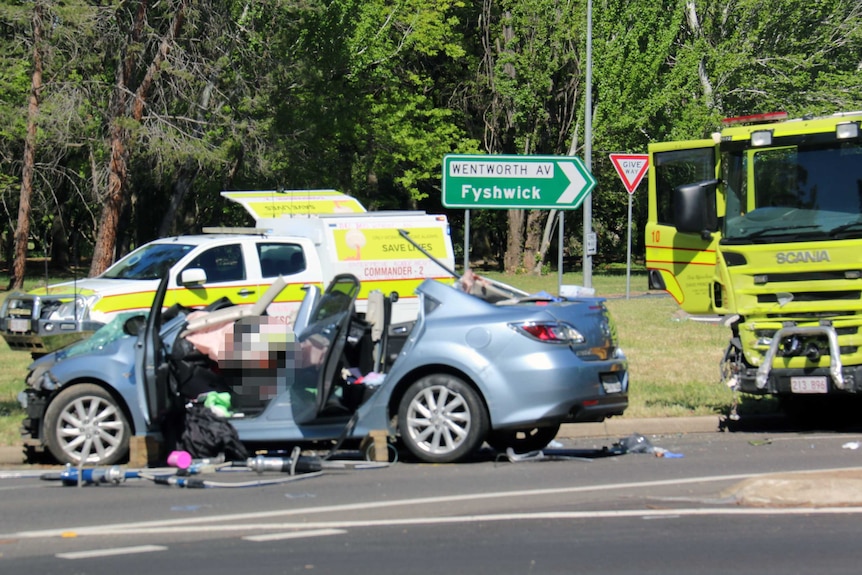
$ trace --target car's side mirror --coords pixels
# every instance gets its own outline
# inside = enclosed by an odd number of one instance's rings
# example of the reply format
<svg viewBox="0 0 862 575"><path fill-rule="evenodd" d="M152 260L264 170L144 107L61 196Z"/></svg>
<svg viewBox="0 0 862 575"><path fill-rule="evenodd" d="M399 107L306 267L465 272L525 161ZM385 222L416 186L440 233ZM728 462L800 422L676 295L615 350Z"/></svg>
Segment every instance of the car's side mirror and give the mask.
<svg viewBox="0 0 862 575"><path fill-rule="evenodd" d="M128 335L133 336L138 336L144 328L146 324L146 316L142 315L135 315L126 320L123 325L123 332Z"/></svg>
<svg viewBox="0 0 862 575"><path fill-rule="evenodd" d="M718 221L716 207L716 190L719 180L713 179L679 186L673 189L674 223L677 230L684 233L696 233L707 239L711 236L711 232L718 231Z"/></svg>
<svg viewBox="0 0 862 575"><path fill-rule="evenodd" d="M182 271L179 277L179 284L185 286L192 286L205 284L207 280L206 272L200 268L190 268Z"/></svg>

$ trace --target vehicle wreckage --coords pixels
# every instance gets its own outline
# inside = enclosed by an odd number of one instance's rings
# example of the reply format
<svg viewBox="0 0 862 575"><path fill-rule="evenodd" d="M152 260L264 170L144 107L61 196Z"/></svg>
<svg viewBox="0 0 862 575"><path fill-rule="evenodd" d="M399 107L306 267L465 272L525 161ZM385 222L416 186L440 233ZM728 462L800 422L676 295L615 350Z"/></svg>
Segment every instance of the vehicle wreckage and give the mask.
<svg viewBox="0 0 862 575"><path fill-rule="evenodd" d="M163 310L167 281L161 282L149 314L119 318L106 334L48 355L33 363L21 401L29 414L24 426L32 445L44 445L60 462L110 465L127 459L132 435L157 439L166 454L181 441L183 416L212 393L227 394L231 403L220 412L248 449L287 449L296 444L357 442L380 430L419 461L442 463L464 460L485 442L502 453L509 448L521 453L542 448L555 437L562 423L597 421L623 413L628 404L628 362L618 344L616 331L603 299L595 297L559 298L547 294L531 295L467 272L451 284L429 279L416 288L421 307L415 321L391 323L389 311L398 294L369 293L369 310L358 315L353 305L363 286L350 273L336 276L325 291L310 285L297 314L287 317L268 314L268 302L274 301L284 282L279 277L254 306L212 305L204 311L175 306Z"/></svg>

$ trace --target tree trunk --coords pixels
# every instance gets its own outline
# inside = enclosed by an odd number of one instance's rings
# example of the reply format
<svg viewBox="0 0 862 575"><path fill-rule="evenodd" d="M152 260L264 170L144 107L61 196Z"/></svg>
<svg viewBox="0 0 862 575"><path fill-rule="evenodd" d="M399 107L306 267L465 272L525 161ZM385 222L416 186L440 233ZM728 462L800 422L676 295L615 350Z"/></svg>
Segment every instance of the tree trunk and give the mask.
<svg viewBox="0 0 862 575"><path fill-rule="evenodd" d="M30 226L31 200L33 189L33 178L35 166L35 152L37 132L37 117L39 112L40 94L42 87L42 60L41 55L42 31L42 3L38 0L33 6L33 72L31 82L31 91L28 106L28 121L24 149L21 190L19 200L18 218L14 238L14 259L8 289L22 289L25 275Z"/></svg>
<svg viewBox="0 0 862 575"><path fill-rule="evenodd" d="M713 87L706 69L704 57L701 57L698 63L698 77L701 84L708 109L712 109L714 105ZM703 38L703 31L699 19L696 6L694 0L689 0L686 4L686 18L690 31L697 38Z"/></svg>
<svg viewBox="0 0 862 575"><path fill-rule="evenodd" d="M71 260L69 250L69 239L64 221L62 217L57 217L53 220L50 234L51 236L51 265L57 269L66 269L69 265Z"/></svg>
<svg viewBox="0 0 862 575"><path fill-rule="evenodd" d="M542 262L539 258L542 231L543 227L543 219L550 216L546 210L531 210L527 212L523 258L525 270L541 275Z"/></svg>
<svg viewBox="0 0 862 575"><path fill-rule="evenodd" d="M524 230L524 210L508 210L507 216L508 222L508 231L507 246L504 258L504 268L507 273L515 273L523 269L522 254L523 256L523 246L522 241Z"/></svg>
<svg viewBox="0 0 862 575"><path fill-rule="evenodd" d="M553 209L549 211L548 217L545 222L542 238L533 273L540 276L542 267L550 247L551 235L557 219L557 210ZM576 155L577 151L579 131L579 125L577 122L574 129L574 134L570 145L568 155L572 156ZM561 251L564 246L560 246ZM564 216L561 212L560 217Z"/></svg>
<svg viewBox="0 0 862 575"><path fill-rule="evenodd" d="M187 2L183 2L178 8L170 27L163 38L138 87L134 92L134 98L131 103L131 110L127 111L125 94L130 92L130 81L134 74L131 55L135 51L130 49L124 65L118 72L118 79L112 107L112 126L110 136L111 151L107 194L104 200L94 252L90 270L90 276L98 275L114 262L120 218L126 198L126 183L128 175L128 146L130 131L122 126L130 119L136 123L141 122L146 101L150 93L160 67L165 60L174 41L182 28ZM146 18L147 2L141 1L131 36L133 42L140 37Z"/></svg>
<svg viewBox="0 0 862 575"><path fill-rule="evenodd" d="M557 219L557 215L559 211L555 209L551 209L548 213L548 216L545 222L540 245L536 258L536 262L533 271L534 275L541 275L543 264L547 256L547 253L550 247L551 235L556 224Z"/></svg>
<svg viewBox="0 0 862 575"><path fill-rule="evenodd" d="M192 160L188 160L179 171L173 186L173 192L167 210L162 219L158 233L158 237L166 237L173 234L176 230L176 216L190 190L199 171L198 165ZM203 111L208 109L215 83L211 79L205 87L199 99L198 118L203 120ZM197 135L202 135L199 130Z"/></svg>

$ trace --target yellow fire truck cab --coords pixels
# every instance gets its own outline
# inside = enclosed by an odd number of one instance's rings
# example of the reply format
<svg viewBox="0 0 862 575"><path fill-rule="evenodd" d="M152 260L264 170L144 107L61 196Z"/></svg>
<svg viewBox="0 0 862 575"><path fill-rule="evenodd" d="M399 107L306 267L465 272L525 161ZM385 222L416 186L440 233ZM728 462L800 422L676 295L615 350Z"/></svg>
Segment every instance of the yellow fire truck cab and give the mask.
<svg viewBox="0 0 862 575"><path fill-rule="evenodd" d="M658 143L650 146L649 211L646 233L646 260L651 286L667 290L684 310L692 314L720 315L733 332L720 371L727 386L748 393L787 396L862 392L862 152L862 111L789 120L782 112L726 120L724 128L710 139L682 142Z"/></svg>

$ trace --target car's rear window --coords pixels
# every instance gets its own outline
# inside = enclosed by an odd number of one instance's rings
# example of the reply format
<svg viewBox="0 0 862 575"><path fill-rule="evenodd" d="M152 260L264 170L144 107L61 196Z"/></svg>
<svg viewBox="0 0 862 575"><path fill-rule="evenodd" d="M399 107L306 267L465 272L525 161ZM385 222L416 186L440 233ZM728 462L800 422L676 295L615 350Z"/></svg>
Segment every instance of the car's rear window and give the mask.
<svg viewBox="0 0 862 575"><path fill-rule="evenodd" d="M280 275L288 276L302 272L306 269L306 263L302 247L296 244L276 243L266 243L262 242L257 244L257 248L261 266L262 278L273 278Z"/></svg>

